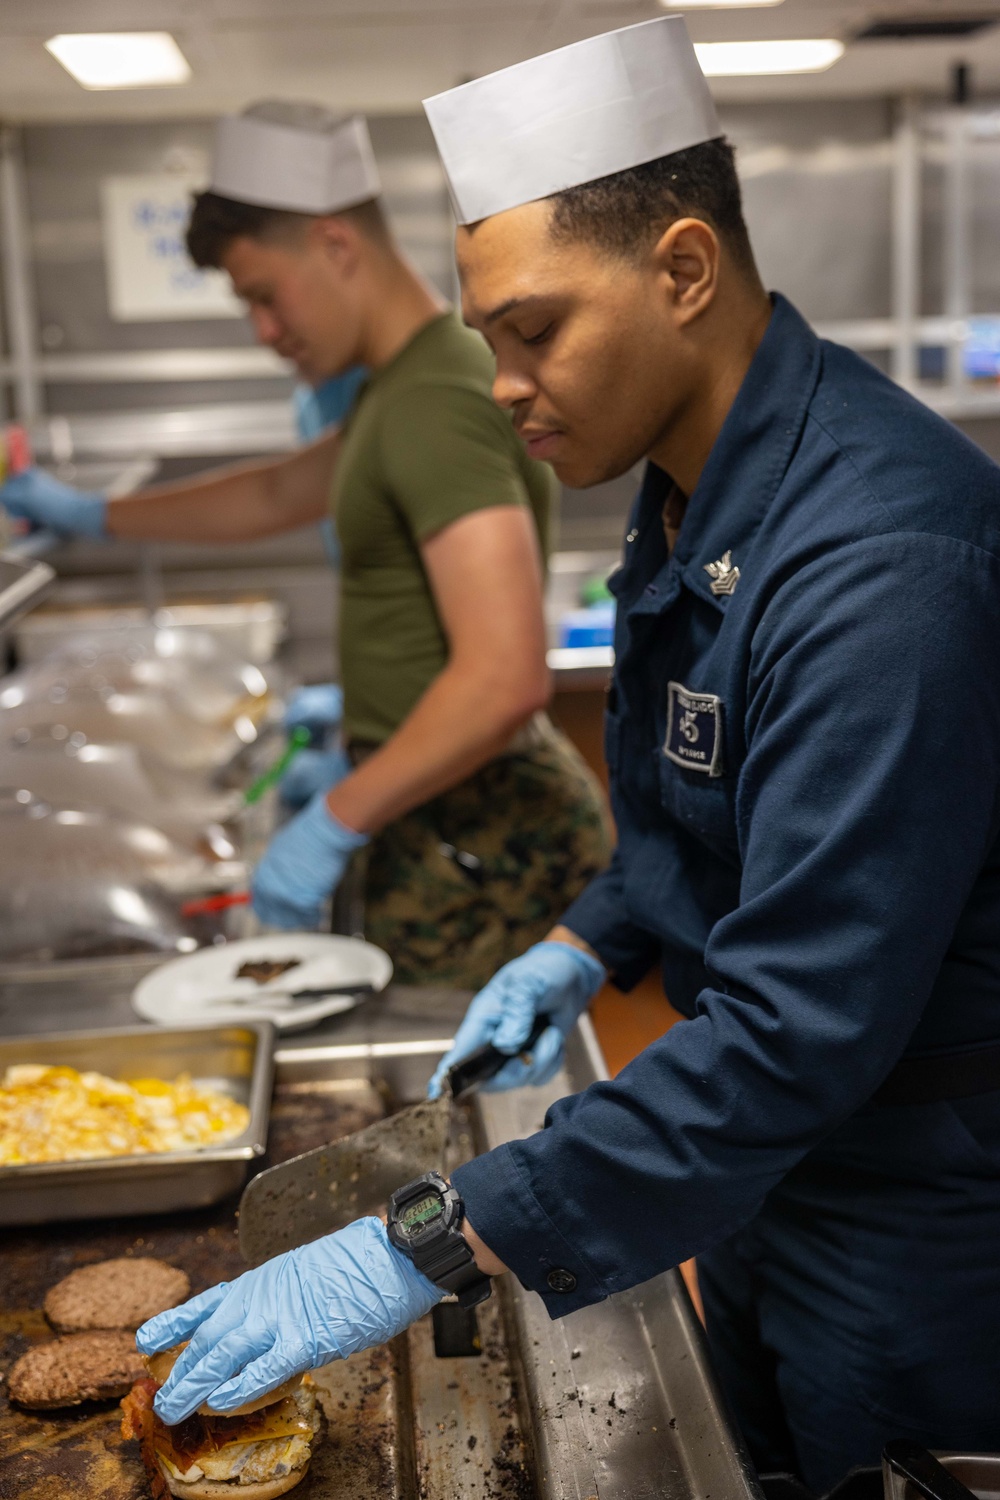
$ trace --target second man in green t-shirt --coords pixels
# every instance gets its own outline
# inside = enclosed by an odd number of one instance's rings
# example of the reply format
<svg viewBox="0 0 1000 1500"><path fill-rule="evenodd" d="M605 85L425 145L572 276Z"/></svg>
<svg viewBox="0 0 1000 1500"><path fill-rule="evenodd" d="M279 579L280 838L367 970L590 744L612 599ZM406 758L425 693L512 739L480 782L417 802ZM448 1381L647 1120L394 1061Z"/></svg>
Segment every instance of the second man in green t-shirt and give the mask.
<svg viewBox="0 0 1000 1500"><path fill-rule="evenodd" d="M529 460L510 423L491 400L492 360L479 336L466 329L400 255L385 224L364 121L338 121L315 109L279 115L272 106L221 122L211 190L195 200L188 245L197 264L224 268L249 310L259 340L293 361L311 384L360 363L371 372L345 425L290 456L229 467L192 481L154 486L122 501L82 495L33 470L0 490L0 504L41 523L92 536L217 543L264 536L334 516L342 547L341 659L349 768L277 833L253 876L254 906L263 921L285 927L313 927L353 857L365 865L365 934L391 954L399 981L481 986L501 964L537 940L610 855L610 830L602 795L582 760L542 712L550 694L542 598L554 480L548 468Z"/></svg>

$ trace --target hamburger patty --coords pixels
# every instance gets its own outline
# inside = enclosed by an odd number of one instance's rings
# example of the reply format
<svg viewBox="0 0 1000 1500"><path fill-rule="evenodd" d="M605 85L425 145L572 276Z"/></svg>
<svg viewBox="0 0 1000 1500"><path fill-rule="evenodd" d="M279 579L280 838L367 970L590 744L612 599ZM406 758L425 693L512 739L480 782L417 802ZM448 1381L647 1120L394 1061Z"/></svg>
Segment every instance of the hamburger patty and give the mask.
<svg viewBox="0 0 1000 1500"><path fill-rule="evenodd" d="M51 1325L61 1333L101 1329L135 1330L151 1317L185 1300L191 1291L187 1274L162 1261L149 1257L113 1259L78 1268L52 1287L44 1299L44 1312Z"/></svg>
<svg viewBox="0 0 1000 1500"><path fill-rule="evenodd" d="M85 1400L106 1399L123 1396L145 1372L141 1357L136 1350L133 1335L123 1331L93 1331L66 1335L32 1348L16 1362L7 1378L8 1393L12 1401L30 1409L47 1409L79 1404Z"/></svg>

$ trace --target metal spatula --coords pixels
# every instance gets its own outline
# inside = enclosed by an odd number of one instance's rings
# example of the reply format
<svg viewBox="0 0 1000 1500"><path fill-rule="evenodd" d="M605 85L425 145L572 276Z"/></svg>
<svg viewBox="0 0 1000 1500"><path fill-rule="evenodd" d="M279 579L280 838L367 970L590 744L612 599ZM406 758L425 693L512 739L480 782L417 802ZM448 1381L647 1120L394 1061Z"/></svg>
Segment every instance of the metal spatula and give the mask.
<svg viewBox="0 0 1000 1500"><path fill-rule="evenodd" d="M488 1044L454 1066L447 1075L440 1098L420 1102L348 1136L259 1173L245 1188L239 1210L239 1247L245 1261L255 1266L279 1253L336 1230L384 1205L395 1189L427 1170L442 1170L451 1121L452 1102L496 1075L512 1056ZM548 1015L540 1015L536 1021L520 1055L528 1054L551 1023Z"/></svg>

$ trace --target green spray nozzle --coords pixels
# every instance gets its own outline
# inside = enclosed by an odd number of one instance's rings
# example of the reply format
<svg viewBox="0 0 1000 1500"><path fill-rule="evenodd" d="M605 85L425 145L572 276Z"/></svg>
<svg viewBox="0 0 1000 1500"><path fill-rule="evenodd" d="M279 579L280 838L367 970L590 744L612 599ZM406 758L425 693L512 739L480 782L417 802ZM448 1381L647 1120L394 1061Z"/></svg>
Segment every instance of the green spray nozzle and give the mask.
<svg viewBox="0 0 1000 1500"><path fill-rule="evenodd" d="M311 735L308 729L300 725L292 730L286 748L274 763L260 776L251 785L244 794L244 802L248 807L260 800L267 791L279 781L288 767L301 750L310 743Z"/></svg>

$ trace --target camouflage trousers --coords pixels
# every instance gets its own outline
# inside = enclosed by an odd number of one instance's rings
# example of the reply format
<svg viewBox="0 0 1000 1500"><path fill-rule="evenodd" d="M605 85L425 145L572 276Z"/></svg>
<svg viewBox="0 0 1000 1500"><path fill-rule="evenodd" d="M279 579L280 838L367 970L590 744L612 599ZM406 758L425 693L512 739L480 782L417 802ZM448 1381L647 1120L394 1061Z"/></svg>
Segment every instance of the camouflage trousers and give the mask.
<svg viewBox="0 0 1000 1500"><path fill-rule="evenodd" d="M541 939L592 877L608 864L613 844L612 826L603 790L571 743L544 718L530 746L498 757L465 781L386 827L363 853L368 857L364 872L365 936L391 955L396 982L415 984L443 983L462 988L480 988L499 967Z"/></svg>

